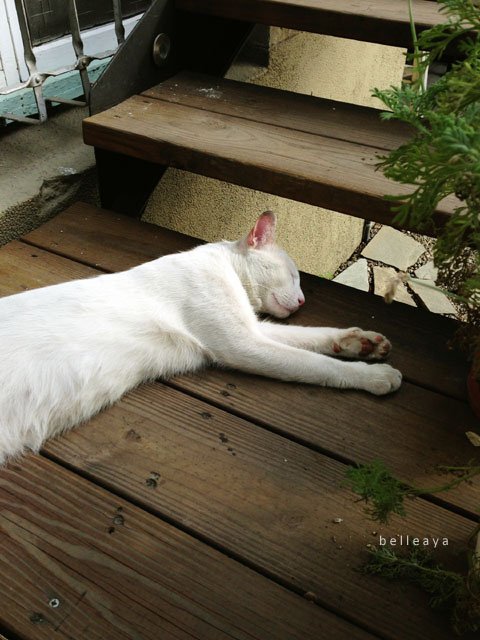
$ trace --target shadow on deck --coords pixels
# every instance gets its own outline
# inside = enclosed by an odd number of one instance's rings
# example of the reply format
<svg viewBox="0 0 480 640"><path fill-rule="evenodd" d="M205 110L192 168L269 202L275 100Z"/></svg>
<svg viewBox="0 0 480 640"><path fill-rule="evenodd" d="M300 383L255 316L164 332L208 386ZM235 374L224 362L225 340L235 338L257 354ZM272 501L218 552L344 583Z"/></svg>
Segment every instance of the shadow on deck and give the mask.
<svg viewBox="0 0 480 640"><path fill-rule="evenodd" d="M357 325L385 333L395 345L391 363L403 371L406 380L399 392L386 398L278 382L219 369L140 387L86 425L48 444L41 456L30 456L0 471L0 629L9 640L67 638L95 640L222 639L301 640L327 638L451 639L446 615L429 610L426 599L419 591L363 575L357 570L367 558L367 545L379 543L379 535L448 538L448 546L437 551L439 559L454 556L470 536L480 500L478 479L431 499L419 499L408 505L408 516L384 527L370 521L343 482L347 464L381 458L401 479L418 486L432 486L445 479L434 470L438 464L465 464L475 456L464 434L476 424L465 400L465 365L459 355L445 347L454 327L451 321L396 303L387 307L379 298L308 276L302 278L308 304L292 319L295 323L346 326ZM192 239L79 203L24 238L0 249L0 295L7 295L31 288L122 269L196 244Z"/></svg>

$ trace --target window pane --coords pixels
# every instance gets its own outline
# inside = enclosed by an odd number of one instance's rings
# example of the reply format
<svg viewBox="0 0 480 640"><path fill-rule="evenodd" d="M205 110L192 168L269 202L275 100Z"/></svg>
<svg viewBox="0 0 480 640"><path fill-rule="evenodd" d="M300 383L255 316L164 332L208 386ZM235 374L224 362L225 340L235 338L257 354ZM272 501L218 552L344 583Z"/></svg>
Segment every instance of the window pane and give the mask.
<svg viewBox="0 0 480 640"><path fill-rule="evenodd" d="M67 3L63 0L25 0L33 44L38 45L63 36L69 33ZM113 10L111 0L77 0L77 5L81 30L97 26L113 21ZM128 17L143 12L150 5L150 0L122 0L123 16Z"/></svg>

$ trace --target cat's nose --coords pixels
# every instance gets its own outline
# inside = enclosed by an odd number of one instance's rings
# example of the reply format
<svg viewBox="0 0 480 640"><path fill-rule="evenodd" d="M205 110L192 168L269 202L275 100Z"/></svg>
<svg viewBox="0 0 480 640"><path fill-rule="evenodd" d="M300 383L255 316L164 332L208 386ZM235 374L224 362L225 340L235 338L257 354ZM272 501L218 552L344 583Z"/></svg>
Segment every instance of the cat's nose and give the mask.
<svg viewBox="0 0 480 640"><path fill-rule="evenodd" d="M298 300L298 305L301 306L305 303L305 298L303 297L299 297Z"/></svg>

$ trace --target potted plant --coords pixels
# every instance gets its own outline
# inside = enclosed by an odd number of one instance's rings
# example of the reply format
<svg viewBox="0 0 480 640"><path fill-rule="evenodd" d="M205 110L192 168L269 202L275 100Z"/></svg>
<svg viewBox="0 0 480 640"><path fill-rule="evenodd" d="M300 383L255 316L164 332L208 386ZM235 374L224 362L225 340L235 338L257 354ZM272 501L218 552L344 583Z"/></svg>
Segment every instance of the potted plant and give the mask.
<svg viewBox="0 0 480 640"><path fill-rule="evenodd" d="M480 3L476 0L439 0L446 21L416 37L410 0L409 1L414 46L413 61L414 71L412 83L373 93L390 109L382 114L383 119L397 119L407 123L413 128L414 134L411 140L382 159L379 166L387 177L395 181L412 185L413 189L408 197L389 196L397 225L414 228L420 231L435 228L434 213L440 201L449 196L456 196L457 200L452 216L443 227L435 229L437 239L434 249L434 262L438 270L437 284L460 303L465 321L458 337L472 360L472 371L468 383L472 406L480 417L480 168ZM458 49L459 59L441 79L427 88L425 80L428 67L453 45Z"/></svg>

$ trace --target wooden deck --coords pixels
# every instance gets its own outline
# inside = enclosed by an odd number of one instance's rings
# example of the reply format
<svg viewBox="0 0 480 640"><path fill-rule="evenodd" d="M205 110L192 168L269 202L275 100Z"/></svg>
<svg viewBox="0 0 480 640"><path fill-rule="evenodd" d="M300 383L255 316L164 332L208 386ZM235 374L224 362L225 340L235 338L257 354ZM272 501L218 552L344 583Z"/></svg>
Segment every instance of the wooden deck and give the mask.
<svg viewBox="0 0 480 640"><path fill-rule="evenodd" d="M418 486L432 486L445 479L434 471L437 464L464 464L476 456L464 433L477 425L465 401L465 364L459 355L445 347L453 327L450 320L399 304L386 305L378 298L304 275L305 306L291 321L296 323L370 327L388 334L394 345L392 363L403 371L406 380L399 392L384 399L353 391L342 392L263 379L228 371L208 370L198 375L144 385L87 424L48 444L41 455L28 457L0 471L0 632L9 640L72 638L79 640L164 640L205 639L269 640L370 639L415 640L452 638L444 613L431 611L420 591L363 575L357 570L367 558L367 544L378 544L378 534L449 538L449 547L437 552L440 559L452 560L471 532L480 500L479 479L431 499L419 499L408 505L408 517L386 527L370 522L343 482L347 464L381 458L402 479ZM188 248L196 242L189 238L79 203L24 238L0 249L0 295L130 267L163 254Z"/></svg>

